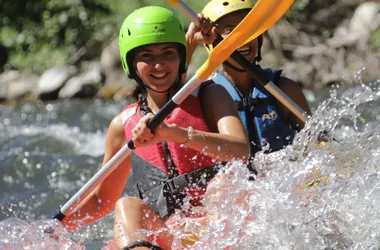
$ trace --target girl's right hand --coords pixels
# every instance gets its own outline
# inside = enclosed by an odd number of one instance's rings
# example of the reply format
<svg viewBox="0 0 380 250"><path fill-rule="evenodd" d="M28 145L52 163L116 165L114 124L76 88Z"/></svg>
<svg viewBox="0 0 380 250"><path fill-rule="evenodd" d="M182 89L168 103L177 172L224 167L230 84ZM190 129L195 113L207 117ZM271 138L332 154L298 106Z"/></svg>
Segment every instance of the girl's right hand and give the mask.
<svg viewBox="0 0 380 250"><path fill-rule="evenodd" d="M156 128L154 132L150 131L152 130L148 128L148 122L152 119L153 115L152 113L148 113L148 114L141 118L140 120L132 131L132 141L133 141L136 148L139 147L144 147L152 145L162 141L167 137L168 131L168 125L163 122Z"/></svg>

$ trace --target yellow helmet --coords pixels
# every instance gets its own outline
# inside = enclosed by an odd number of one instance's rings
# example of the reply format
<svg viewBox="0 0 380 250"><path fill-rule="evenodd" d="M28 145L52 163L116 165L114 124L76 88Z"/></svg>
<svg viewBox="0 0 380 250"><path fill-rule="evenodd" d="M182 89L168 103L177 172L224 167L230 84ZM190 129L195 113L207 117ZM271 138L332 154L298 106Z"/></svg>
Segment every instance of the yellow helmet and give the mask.
<svg viewBox="0 0 380 250"><path fill-rule="evenodd" d="M206 17L210 18L211 22L215 22L222 17L233 12L243 10L251 10L255 5L257 1L249 0L210 0L203 9L202 13ZM261 49L263 42L263 33L257 37L258 41L258 52L255 61L258 62L261 60ZM204 44L207 51L210 52L213 50L214 44Z"/></svg>
<svg viewBox="0 0 380 250"><path fill-rule="evenodd" d="M210 20L214 22L218 20L220 18L230 13L241 10L247 9L251 9L253 8L255 4L250 0L211 0L204 8L202 12L206 17L210 18Z"/></svg>

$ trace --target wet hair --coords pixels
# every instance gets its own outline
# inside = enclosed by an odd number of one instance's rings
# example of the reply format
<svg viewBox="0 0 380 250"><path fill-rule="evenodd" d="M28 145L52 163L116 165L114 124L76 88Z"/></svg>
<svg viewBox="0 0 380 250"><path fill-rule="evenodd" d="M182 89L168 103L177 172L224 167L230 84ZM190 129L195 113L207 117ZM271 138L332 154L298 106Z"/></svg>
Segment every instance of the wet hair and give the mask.
<svg viewBox="0 0 380 250"><path fill-rule="evenodd" d="M143 113L147 113L151 112L150 108L148 107L147 98L147 88L142 84L138 83L133 93L133 96L136 100L139 105L141 111L145 112Z"/></svg>

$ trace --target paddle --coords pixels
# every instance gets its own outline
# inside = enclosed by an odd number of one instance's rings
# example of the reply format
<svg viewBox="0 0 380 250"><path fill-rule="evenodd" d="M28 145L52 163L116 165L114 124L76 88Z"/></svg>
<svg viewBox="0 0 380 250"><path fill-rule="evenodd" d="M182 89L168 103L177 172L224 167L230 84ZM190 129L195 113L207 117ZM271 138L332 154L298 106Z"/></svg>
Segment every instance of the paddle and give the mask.
<svg viewBox="0 0 380 250"><path fill-rule="evenodd" d="M263 29L263 25L266 24L271 15L275 13L278 5L282 0L260 0L236 28L224 40L220 42L210 54L208 59L199 69L195 74L172 98L169 102L165 104L153 118L148 122L148 127L153 130L184 100L224 61L229 57L231 53L235 50L249 38L256 34L259 29ZM85 198L128 156L135 147L133 141L131 140L119 150L82 188L65 204L62 206L60 210L53 218L61 221L67 216L74 212L79 203ZM252 29L248 29L245 27L252 27Z"/></svg>
<svg viewBox="0 0 380 250"><path fill-rule="evenodd" d="M255 80L265 87L269 92L295 115L306 124L307 113L303 110L291 99L280 89L272 82L262 75L261 76L260 71L257 66L252 64L243 56L239 52L235 51L229 56L238 63L248 72L253 76ZM251 36L242 43L234 47L238 48L257 37L258 36L263 33L271 26L281 18L289 8L294 1L295 0L284 0L279 2L279 4L275 10L272 14L262 26ZM188 17L194 24L199 25L196 13L185 3L181 0L167 0L171 5L176 7ZM218 37L216 39L216 43L219 43L223 41L223 39L218 33Z"/></svg>

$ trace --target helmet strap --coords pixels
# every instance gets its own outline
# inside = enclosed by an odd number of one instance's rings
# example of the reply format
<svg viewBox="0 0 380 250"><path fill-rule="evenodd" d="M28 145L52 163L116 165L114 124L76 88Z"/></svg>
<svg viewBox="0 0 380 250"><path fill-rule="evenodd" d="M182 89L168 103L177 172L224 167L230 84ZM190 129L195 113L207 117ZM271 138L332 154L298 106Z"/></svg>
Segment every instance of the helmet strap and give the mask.
<svg viewBox="0 0 380 250"><path fill-rule="evenodd" d="M235 71L239 72L241 73L246 71L244 69L240 69L236 67L227 61L225 61L224 60L223 65L228 67L234 70Z"/></svg>
<svg viewBox="0 0 380 250"><path fill-rule="evenodd" d="M255 64L261 61L262 59L261 54L261 50L263 43L263 35L261 35L257 37L258 44L257 55L254 60L254 62Z"/></svg>
<svg viewBox="0 0 380 250"><path fill-rule="evenodd" d="M158 91L153 89L150 87L146 85L145 86L145 87L152 91L156 93L163 93L170 92L168 91L172 88L170 87L167 89L162 91Z"/></svg>

